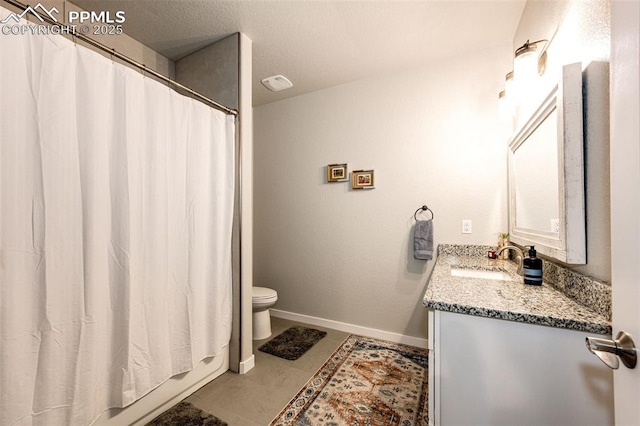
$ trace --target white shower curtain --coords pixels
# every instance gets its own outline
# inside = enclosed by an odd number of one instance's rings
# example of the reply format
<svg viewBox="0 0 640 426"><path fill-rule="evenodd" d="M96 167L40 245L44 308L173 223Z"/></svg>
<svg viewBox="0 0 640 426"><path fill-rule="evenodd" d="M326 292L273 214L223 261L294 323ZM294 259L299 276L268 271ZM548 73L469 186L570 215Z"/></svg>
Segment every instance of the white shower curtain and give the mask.
<svg viewBox="0 0 640 426"><path fill-rule="evenodd" d="M0 35L0 425L88 425L107 408L127 406L173 375L193 369L201 359L221 353L229 343L231 330L231 237L234 183L234 119L176 92L141 74L59 36ZM0 7L0 16L5 17L9 11Z"/></svg>

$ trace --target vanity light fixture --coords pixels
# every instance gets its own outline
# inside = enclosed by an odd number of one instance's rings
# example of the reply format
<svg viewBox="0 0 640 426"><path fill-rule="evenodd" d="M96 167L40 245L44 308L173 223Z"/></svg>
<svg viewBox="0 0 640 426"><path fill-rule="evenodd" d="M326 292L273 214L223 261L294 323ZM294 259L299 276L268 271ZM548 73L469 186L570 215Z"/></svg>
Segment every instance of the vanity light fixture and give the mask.
<svg viewBox="0 0 640 426"><path fill-rule="evenodd" d="M528 40L520 47L515 51L513 64L514 82L516 96L512 101L517 109L521 103L535 95L539 89L539 85L541 82L539 78L546 68L546 44L543 54L539 55L540 50L539 45L548 41L544 39L532 42ZM518 111L519 116L522 111Z"/></svg>
<svg viewBox="0 0 640 426"><path fill-rule="evenodd" d="M548 39L543 39L532 42L528 40L514 52L513 70L506 74L504 90L499 95L499 108L501 112L501 117L508 117L513 116L522 96L526 96L527 87L531 85L535 85L536 77L543 75L546 69L547 57L546 51L549 44ZM538 54L538 45L546 42L540 54Z"/></svg>
<svg viewBox="0 0 640 426"><path fill-rule="evenodd" d="M549 40L543 39L537 41L531 42L528 40L520 47L515 51L514 62L514 75L517 80L522 81L527 81L527 79L537 76L541 76L544 72L546 68L546 45L541 54L538 56L538 44L547 42Z"/></svg>

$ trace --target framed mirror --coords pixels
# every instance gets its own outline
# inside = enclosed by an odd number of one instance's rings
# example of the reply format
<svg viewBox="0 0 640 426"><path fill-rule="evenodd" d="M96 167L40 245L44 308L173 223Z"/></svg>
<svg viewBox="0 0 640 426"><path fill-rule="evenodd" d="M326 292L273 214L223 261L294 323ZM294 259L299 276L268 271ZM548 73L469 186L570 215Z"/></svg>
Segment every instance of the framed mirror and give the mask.
<svg viewBox="0 0 640 426"><path fill-rule="evenodd" d="M535 245L538 252L569 264L586 264L586 224L585 209L582 74L581 63L564 65L561 80L532 115L513 136L509 142L509 224L511 241L521 245Z"/></svg>

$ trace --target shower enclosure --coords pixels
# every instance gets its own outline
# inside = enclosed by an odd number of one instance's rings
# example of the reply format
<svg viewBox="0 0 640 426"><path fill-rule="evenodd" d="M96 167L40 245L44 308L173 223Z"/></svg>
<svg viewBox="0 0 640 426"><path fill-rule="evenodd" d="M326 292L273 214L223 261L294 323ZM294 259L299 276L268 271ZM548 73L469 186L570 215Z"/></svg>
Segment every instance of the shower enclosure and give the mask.
<svg viewBox="0 0 640 426"><path fill-rule="evenodd" d="M176 374L188 372L205 359L228 355L233 323L232 246L236 173L236 120L139 72L57 35L24 34L0 36L0 359L0 424L92 424L108 408L128 406ZM12 12L0 7L0 18L5 20ZM10 25L34 25L21 18Z"/></svg>

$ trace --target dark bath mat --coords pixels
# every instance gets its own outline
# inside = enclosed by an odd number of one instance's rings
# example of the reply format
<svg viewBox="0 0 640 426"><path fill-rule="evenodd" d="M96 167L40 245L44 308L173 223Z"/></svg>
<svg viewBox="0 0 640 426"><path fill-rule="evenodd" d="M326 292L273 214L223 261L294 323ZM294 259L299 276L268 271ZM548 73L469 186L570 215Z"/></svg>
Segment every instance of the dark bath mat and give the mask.
<svg viewBox="0 0 640 426"><path fill-rule="evenodd" d="M145 426L228 426L227 423L214 416L199 409L187 402L181 402L151 421Z"/></svg>
<svg viewBox="0 0 640 426"><path fill-rule="evenodd" d="M296 360L309 350L315 344L327 334L326 332L314 329L299 326L295 326L288 329L268 342L258 348L261 351L289 360Z"/></svg>

